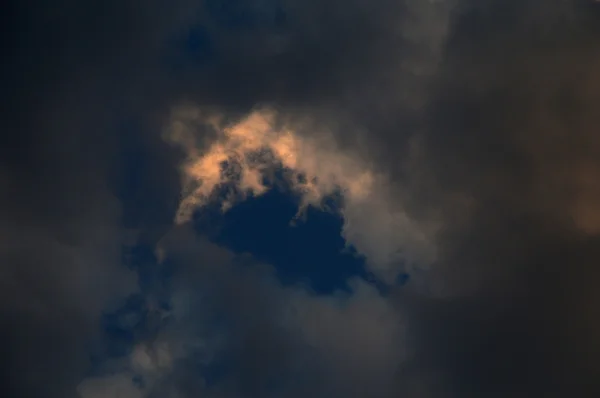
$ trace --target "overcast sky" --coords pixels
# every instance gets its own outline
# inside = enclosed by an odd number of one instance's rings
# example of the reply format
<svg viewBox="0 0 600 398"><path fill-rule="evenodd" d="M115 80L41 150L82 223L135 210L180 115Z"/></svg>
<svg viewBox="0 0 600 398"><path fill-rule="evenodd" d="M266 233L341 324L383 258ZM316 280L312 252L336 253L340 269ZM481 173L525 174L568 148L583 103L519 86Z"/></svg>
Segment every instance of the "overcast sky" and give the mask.
<svg viewBox="0 0 600 398"><path fill-rule="evenodd" d="M2 29L0 179L0 396L10 398L433 398L600 397L600 59L600 6L592 0L156 0L54 1L13 0L0 14Z"/></svg>

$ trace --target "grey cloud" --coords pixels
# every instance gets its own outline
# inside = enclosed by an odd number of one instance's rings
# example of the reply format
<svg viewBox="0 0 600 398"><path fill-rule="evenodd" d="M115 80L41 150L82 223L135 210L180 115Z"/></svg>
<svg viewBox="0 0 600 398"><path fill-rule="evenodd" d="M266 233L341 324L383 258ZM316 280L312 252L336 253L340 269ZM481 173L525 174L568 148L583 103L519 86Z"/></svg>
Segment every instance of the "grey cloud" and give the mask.
<svg viewBox="0 0 600 398"><path fill-rule="evenodd" d="M115 165L118 137L114 133L116 119L113 110L119 103L119 82L113 80L131 58L125 49L130 45L122 35L129 25L114 23L112 11L104 18L100 9L73 2L54 4L34 2L11 2L2 14L3 38L3 62L0 79L2 83L2 134L0 140L0 165L3 189L0 194L0 277L1 369L0 394L7 397L75 397L75 388L89 367L89 345L98 337L100 313L118 304L119 300L137 289L137 275L123 266L121 247L129 242L129 230L122 228L123 205L116 196L111 174ZM108 9L117 4L103 4Z"/></svg>
<svg viewBox="0 0 600 398"><path fill-rule="evenodd" d="M438 237L440 255L429 276L443 285L438 298L414 307L416 324L422 319L417 345L421 350L413 367L443 374L455 396L590 396L597 391L598 366L589 361L597 355L596 323L590 315L599 304L585 281L598 277L598 236L594 229L595 199L597 183L582 183L600 170L595 154L598 149L594 129L598 100L588 89L597 85L595 74L598 54L597 8L587 2L524 2L512 4L490 1L468 7L454 24L431 98L419 143L422 157L415 167L431 173L424 181L415 181L414 199L442 210L444 230ZM451 212L450 195L458 195L468 199L462 212Z"/></svg>
<svg viewBox="0 0 600 398"><path fill-rule="evenodd" d="M178 276L173 284L173 307L170 316L171 322L151 341L141 342L126 361L125 367L118 364L107 375L86 379L78 386L83 398L94 397L103 391L140 396L225 396L229 395L255 397L273 396L298 397L308 394L315 396L365 396L387 397L395 391L395 379L400 366L408 359L408 349L404 346L406 329L405 320L392 303L380 295L375 288L360 280L353 284L354 292L328 297L315 296L301 287L283 287L273 276L271 270L246 256L237 256L196 236L188 228L177 228L169 233L161 243L167 261L174 261L180 266ZM230 364L230 374L213 384L202 372L202 366L216 364L224 360ZM135 374L144 376L144 387L136 387L131 380Z"/></svg>
<svg viewBox="0 0 600 398"><path fill-rule="evenodd" d="M392 177L412 216L441 222L444 228L436 238L439 260L424 275L435 294L399 293L390 299L408 321L408 334L397 338L410 343L411 355L391 377L393 386L381 390L380 396L592 396L598 380L597 295L595 285L598 261L598 153L597 126L598 6L588 1L538 1L506 2L490 0L435 3L434 9L422 9L424 2L321 2L283 3L288 18L286 27L235 31L205 14L200 3L183 1L168 9L153 2L142 7L129 2L45 5L40 2L16 3L5 15L8 62L2 66L4 131L0 148L2 199L2 283L12 286L3 290L2 320L11 327L4 332L2 368L8 396L65 396L74 391L86 361L83 343L101 306L119 294L76 280L71 269L82 269L84 280L105 280L108 287L121 278L115 251L120 244L119 208L105 183L121 142L109 122L116 107L158 130L172 106L187 101L240 115L261 102L332 127L341 146L352 147ZM325 352L333 352L327 365L319 363L307 373L293 373L315 363L295 333L278 325L280 290L256 289L264 282L258 277L235 277L217 268L203 271L199 281L218 281L219 308L240 322L233 344L239 357L236 378L222 388L225 397L243 389L251 396L261 396L270 377L282 368L292 375L288 395L333 395L348 391L333 382L364 357L383 352L382 368L393 362L383 348L353 351L341 342L368 339L371 332L315 331ZM152 238L162 235L179 190L176 178L177 156L164 147L155 133L139 139L152 157L163 192L148 187L149 196L163 194L139 219L161 208L162 216L149 222ZM198 21L206 27L216 51L214 58L166 74L162 52L169 36L185 36ZM223 256L200 244L206 259ZM348 338L328 343L327 333ZM52 310L32 310L40 301ZM205 333L185 324L191 335Z"/></svg>

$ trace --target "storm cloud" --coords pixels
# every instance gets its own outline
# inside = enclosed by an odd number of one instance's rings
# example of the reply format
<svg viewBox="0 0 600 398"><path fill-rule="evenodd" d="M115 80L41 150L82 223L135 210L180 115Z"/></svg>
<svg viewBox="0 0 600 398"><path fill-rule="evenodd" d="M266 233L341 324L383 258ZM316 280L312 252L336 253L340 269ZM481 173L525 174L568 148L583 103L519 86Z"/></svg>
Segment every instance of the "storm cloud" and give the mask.
<svg viewBox="0 0 600 398"><path fill-rule="evenodd" d="M3 15L2 115L3 131L0 146L0 296L2 392L6 397L306 397L536 397L597 396L600 392L600 298L595 282L600 275L600 13L598 2L578 0L322 1L278 1L230 2L181 0L170 2L13 2ZM197 228L198 214L212 207L228 212L273 190L296 199L299 223L309 207L342 217L342 237L365 261L373 279L353 278L347 291L321 295L303 284L283 284L270 264L217 243ZM116 310L119 329L134 328L126 351L112 357L102 330L103 318ZM129 297L138 297L142 315L120 310ZM137 263L127 253L144 246L149 254Z"/></svg>

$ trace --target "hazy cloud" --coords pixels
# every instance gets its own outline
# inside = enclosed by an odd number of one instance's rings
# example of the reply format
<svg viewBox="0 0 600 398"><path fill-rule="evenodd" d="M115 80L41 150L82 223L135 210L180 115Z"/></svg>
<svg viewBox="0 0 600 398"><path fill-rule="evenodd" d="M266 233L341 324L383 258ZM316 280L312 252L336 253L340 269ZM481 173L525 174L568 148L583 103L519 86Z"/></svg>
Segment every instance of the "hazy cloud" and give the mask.
<svg viewBox="0 0 600 398"><path fill-rule="evenodd" d="M0 319L3 325L0 364L4 397L82 397L243 396L507 397L598 396L599 298L595 284L600 272L600 143L598 134L600 27L598 3L584 0L464 1L311 1L217 2L184 0L173 4L121 2L14 2L3 15L5 59L1 74L3 134L0 144ZM283 287L267 266L218 247L173 222L189 220L197 208L217 199L229 206L273 188L279 179L301 199L300 213L306 206L322 207L324 197L341 194L344 238L366 256L373 271L386 283L411 262L421 268L402 289L391 286L387 295L360 281L351 294L320 298L300 287ZM144 245L160 247L160 260L177 271L164 287L146 287L145 296L165 295L173 308L157 311L153 332L133 338L131 352L96 374L88 374L90 345L98 335L100 315L134 289L139 275L124 267L121 246L131 243L131 229ZM225 367L222 378L207 374L208 364ZM175 146L160 141L164 127Z"/></svg>

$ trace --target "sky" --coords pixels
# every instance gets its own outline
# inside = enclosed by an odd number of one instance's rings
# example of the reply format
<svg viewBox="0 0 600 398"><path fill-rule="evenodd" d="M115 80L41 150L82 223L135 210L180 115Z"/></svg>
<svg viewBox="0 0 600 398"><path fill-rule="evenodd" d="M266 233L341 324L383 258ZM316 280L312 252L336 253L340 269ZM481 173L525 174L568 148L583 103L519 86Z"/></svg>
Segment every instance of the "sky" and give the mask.
<svg viewBox="0 0 600 398"><path fill-rule="evenodd" d="M600 397L600 72L600 5L592 0L248 0L46 1L11 1L2 13L0 184L0 396L11 398L445 398Z"/></svg>

